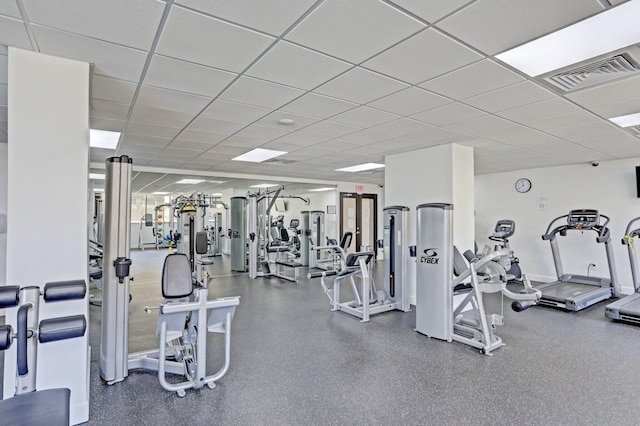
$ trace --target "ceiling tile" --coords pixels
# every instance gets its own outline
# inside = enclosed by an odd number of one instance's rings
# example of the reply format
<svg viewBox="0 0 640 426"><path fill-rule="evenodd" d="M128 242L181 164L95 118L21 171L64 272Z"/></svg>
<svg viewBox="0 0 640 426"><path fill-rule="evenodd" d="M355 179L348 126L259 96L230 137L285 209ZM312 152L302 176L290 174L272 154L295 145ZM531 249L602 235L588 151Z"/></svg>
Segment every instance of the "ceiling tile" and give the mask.
<svg viewBox="0 0 640 426"><path fill-rule="evenodd" d="M326 1L300 23L286 38L293 41L320 51L357 64L425 27L420 22L380 1L362 0L338 1Z"/></svg>
<svg viewBox="0 0 640 426"><path fill-rule="evenodd" d="M144 84L159 87L206 96L215 97L238 75L236 74L159 55L154 55L144 81Z"/></svg>
<svg viewBox="0 0 640 426"><path fill-rule="evenodd" d="M480 61L430 80L420 85L421 87L457 100L463 99L523 81L524 79L517 74L509 70L489 59L485 59Z"/></svg>
<svg viewBox="0 0 640 426"><path fill-rule="evenodd" d="M387 134L394 136L402 136L423 131L430 130L433 126L420 121L407 118L402 118L397 120L391 121L371 128L370 130Z"/></svg>
<svg viewBox="0 0 640 426"><path fill-rule="evenodd" d="M581 110L573 113L560 115L540 120L526 123L531 127L547 132L560 128L597 122L600 120L592 114Z"/></svg>
<svg viewBox="0 0 640 426"><path fill-rule="evenodd" d="M569 114L570 113L580 111L580 108L562 98L557 97L523 106L499 112L497 115L515 121L523 123L527 123L544 119L559 115Z"/></svg>
<svg viewBox="0 0 640 426"><path fill-rule="evenodd" d="M108 101L104 101L95 99L90 100L90 116L94 117L98 117L122 120L126 120L130 106L129 104L125 104Z"/></svg>
<svg viewBox="0 0 640 426"><path fill-rule="evenodd" d="M348 101L361 104L365 104L379 98L408 87L408 85L378 74L358 67L351 70L318 88L314 92L331 96Z"/></svg>
<svg viewBox="0 0 640 426"><path fill-rule="evenodd" d="M590 123L574 126L561 128L550 131L551 134L582 145L590 147L597 147L601 149L606 149L609 144L617 140L621 141L628 140L637 142L637 139L627 133L614 125L602 121Z"/></svg>
<svg viewBox="0 0 640 426"><path fill-rule="evenodd" d="M179 0L179 3L212 15L275 35L279 35L290 26L314 4L316 0L298 0L294 2L279 0L262 0L258 2L251 0L218 1L204 0Z"/></svg>
<svg viewBox="0 0 640 426"><path fill-rule="evenodd" d="M28 50L32 50L31 43L23 21L17 19L13 19L8 17L0 16L0 43L6 45L20 48Z"/></svg>
<svg viewBox="0 0 640 426"><path fill-rule="evenodd" d="M433 144L439 144L455 142L468 139L468 136L455 132L440 128L435 128L427 131L403 136L403 139L413 140L426 146Z"/></svg>
<svg viewBox="0 0 640 426"><path fill-rule="evenodd" d="M281 41L247 71L247 75L303 89L310 90L350 68L350 64L290 43Z"/></svg>
<svg viewBox="0 0 640 426"><path fill-rule="evenodd" d="M470 135L481 135L485 132L496 129L515 126L511 122L492 115L487 115L480 117L449 124L442 126L447 129Z"/></svg>
<svg viewBox="0 0 640 426"><path fill-rule="evenodd" d="M138 123L129 122L129 123L126 129L126 134L133 135L148 136L158 138L166 138L171 139L177 135L180 130L179 128L166 127L164 126L150 125Z"/></svg>
<svg viewBox="0 0 640 426"><path fill-rule="evenodd" d="M169 138L154 137L134 134L126 132L122 137L121 143L128 145L139 147L142 146L159 147L163 148L170 143L171 139Z"/></svg>
<svg viewBox="0 0 640 426"><path fill-rule="evenodd" d="M551 98L555 96L552 92L542 88L534 83L529 81L526 81L499 89L470 98L466 99L464 103L491 113L502 111L524 105Z"/></svg>
<svg viewBox="0 0 640 426"><path fill-rule="evenodd" d="M314 133L304 130L298 131L282 136L273 142L280 142L299 147L312 145L329 139L332 136L321 135L323 134Z"/></svg>
<svg viewBox="0 0 640 426"><path fill-rule="evenodd" d="M461 7L474 1L472 0L432 0L428 1L420 0L393 0L393 2L414 14L431 23L433 23L452 12Z"/></svg>
<svg viewBox="0 0 640 426"><path fill-rule="evenodd" d="M393 139L390 135L373 131L367 130L360 131L344 135L338 139L342 141L354 143L360 145L366 145L375 143L386 140ZM361 151L362 155L366 153L366 151Z"/></svg>
<svg viewBox="0 0 640 426"><path fill-rule="evenodd" d="M344 112L331 118L333 120L345 124L365 128L373 126L397 119L399 116L364 106Z"/></svg>
<svg viewBox="0 0 640 426"><path fill-rule="evenodd" d="M212 144L210 143L199 142L187 140L180 139L176 139L167 147L174 149L180 149L191 150L195 151L204 152L212 148Z"/></svg>
<svg viewBox="0 0 640 426"><path fill-rule="evenodd" d="M429 28L384 52L363 64L363 67L369 68L395 78L411 83L416 84L484 58L484 57L433 28Z"/></svg>
<svg viewBox="0 0 640 426"><path fill-rule="evenodd" d="M133 110L130 120L134 122L179 128L183 127L193 119L193 114L187 114L166 110L136 106Z"/></svg>
<svg viewBox="0 0 640 426"><path fill-rule="evenodd" d="M306 132L315 133L326 136L333 137L337 137L351 133L360 130L360 128L344 124L329 120L324 120L320 122L307 127L305 130Z"/></svg>
<svg viewBox="0 0 640 426"><path fill-rule="evenodd" d="M305 127L318 121L319 119L296 114L289 113L282 111L274 111L274 112L264 117L254 124L281 129L290 131L294 131ZM287 119L295 121L291 124L282 124L278 122L283 119Z"/></svg>
<svg viewBox="0 0 640 426"><path fill-rule="evenodd" d="M273 108L277 108L302 95L304 91L274 83L260 80L248 77L241 77L226 91L222 94L221 98L227 100L253 105Z"/></svg>
<svg viewBox="0 0 640 426"><path fill-rule="evenodd" d="M202 117L198 117L188 125L187 130L192 130L215 133L221 135L230 135L236 133L246 126L246 124L221 120Z"/></svg>
<svg viewBox="0 0 640 426"><path fill-rule="evenodd" d="M323 118L327 118L358 106L358 104L353 103L330 97L314 93L308 93L282 107L282 111L290 112L312 117Z"/></svg>
<svg viewBox="0 0 640 426"><path fill-rule="evenodd" d="M97 99L121 103L130 104L133 98L137 85L133 83L122 80L96 75L91 80L92 84L91 91L91 95L93 99Z"/></svg>
<svg viewBox="0 0 640 426"><path fill-rule="evenodd" d="M281 128L277 128L255 125L255 124L245 128L234 135L240 137L252 138L257 140L261 143L265 143L272 140L280 137L290 132L290 130Z"/></svg>
<svg viewBox="0 0 640 426"><path fill-rule="evenodd" d="M171 10L168 20L156 50L157 53L192 62L235 72L241 72L273 42L274 38L245 29L174 5Z"/></svg>
<svg viewBox="0 0 640 426"><path fill-rule="evenodd" d="M123 132L126 122L122 120L114 120L105 118L93 117L90 120L90 128L93 129L110 131L117 132Z"/></svg>
<svg viewBox="0 0 640 426"><path fill-rule="evenodd" d="M637 76L624 79L594 87L589 88L565 95L569 99L587 108L602 105L614 104L637 99L637 95L640 90L640 76Z"/></svg>
<svg viewBox="0 0 640 426"><path fill-rule="evenodd" d="M202 112L201 116L229 121L233 121L245 123L249 123L253 122L269 113L271 109L250 105L217 99L206 109Z"/></svg>
<svg viewBox="0 0 640 426"><path fill-rule="evenodd" d="M136 106L143 106L192 114L198 113L213 99L181 92L143 85L140 91L136 102Z"/></svg>
<svg viewBox="0 0 640 426"><path fill-rule="evenodd" d="M36 25L32 25L41 53L77 60L92 63L94 74L102 75L134 82L139 80L148 54L143 51L121 46L107 42L77 35Z"/></svg>
<svg viewBox="0 0 640 426"><path fill-rule="evenodd" d="M451 102L450 100L435 94L426 91L416 87L411 87L376 100L368 104L371 106L392 113L404 116L408 116L419 112L438 107Z"/></svg>
<svg viewBox="0 0 640 426"><path fill-rule="evenodd" d="M486 113L475 108L459 103L451 103L446 105L416 114L415 114L410 117L433 125L440 126L448 124L471 119L486 115Z"/></svg>
<svg viewBox="0 0 640 426"><path fill-rule="evenodd" d="M640 112L640 98L636 98L631 100L625 101L618 103L597 105L597 106L587 108L592 112L604 118L608 118L617 117L625 115L632 114Z"/></svg>
<svg viewBox="0 0 640 426"><path fill-rule="evenodd" d="M14 1L6 1L4 2L0 2L0 13L1 15L5 15L14 18L21 19L21 14L19 9L17 5Z"/></svg>
<svg viewBox="0 0 640 426"><path fill-rule="evenodd" d="M165 6L164 2L152 0L142 0L133 2L126 0L67 0L63 8L59 3L46 0L23 0L31 22L95 38L145 50L149 50L158 28Z"/></svg>
<svg viewBox="0 0 640 426"><path fill-rule="evenodd" d="M215 132L211 132L201 131L189 129L186 129L181 131L177 136L182 140L186 140L196 142L212 144L221 142L230 135L223 134L219 134Z"/></svg>
<svg viewBox="0 0 640 426"><path fill-rule="evenodd" d="M533 2L526 0L514 0L506 2L491 0L481 0L477 1L438 23L438 27L453 35L457 38L487 54L495 54L516 46L600 12L604 9L597 0L564 0L560 2L556 0L538 0Z"/></svg>

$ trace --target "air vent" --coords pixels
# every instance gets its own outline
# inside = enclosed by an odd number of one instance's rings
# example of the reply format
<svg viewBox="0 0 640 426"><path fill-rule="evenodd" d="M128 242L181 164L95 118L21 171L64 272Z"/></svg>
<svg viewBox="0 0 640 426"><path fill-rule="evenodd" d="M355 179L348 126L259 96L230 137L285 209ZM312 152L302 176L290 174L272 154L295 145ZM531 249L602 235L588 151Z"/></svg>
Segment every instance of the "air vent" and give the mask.
<svg viewBox="0 0 640 426"><path fill-rule="evenodd" d="M629 76L640 71L640 65L628 54L624 53L612 57L588 64L550 76L543 79L566 92L567 92L607 82L623 77Z"/></svg>
<svg viewBox="0 0 640 426"><path fill-rule="evenodd" d="M640 138L640 126L631 126L624 129L627 130L632 134L637 137Z"/></svg>

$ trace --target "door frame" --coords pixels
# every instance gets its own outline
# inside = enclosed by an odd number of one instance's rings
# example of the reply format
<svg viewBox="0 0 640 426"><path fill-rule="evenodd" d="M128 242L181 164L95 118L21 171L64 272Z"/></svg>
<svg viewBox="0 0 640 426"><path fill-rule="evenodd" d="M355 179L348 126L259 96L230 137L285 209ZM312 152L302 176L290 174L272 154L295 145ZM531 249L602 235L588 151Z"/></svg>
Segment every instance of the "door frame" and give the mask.
<svg viewBox="0 0 640 426"><path fill-rule="evenodd" d="M343 200L346 198L356 198L356 227L361 230L354 235L355 251L359 251L362 244L361 232L362 226L362 199L373 199L373 235L372 248L375 253L378 236L378 205L377 201L378 195L371 193L365 193L361 194L352 192L340 192L339 208L340 226L340 239L344 233L344 225L343 221L344 213L343 215L344 204Z"/></svg>

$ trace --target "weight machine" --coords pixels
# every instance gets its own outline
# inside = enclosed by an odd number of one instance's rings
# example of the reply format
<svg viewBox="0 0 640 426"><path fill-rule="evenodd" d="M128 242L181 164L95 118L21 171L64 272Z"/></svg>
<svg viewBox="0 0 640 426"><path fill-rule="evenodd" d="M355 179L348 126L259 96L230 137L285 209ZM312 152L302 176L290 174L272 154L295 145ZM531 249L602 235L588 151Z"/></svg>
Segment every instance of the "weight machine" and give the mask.
<svg viewBox="0 0 640 426"><path fill-rule="evenodd" d="M124 380L131 369L144 369L157 371L159 382L164 389L177 392L182 398L186 393L186 389L199 389L206 385L211 388L215 387L214 382L225 375L229 367L231 322L236 308L239 304L239 297L208 299L207 281L209 277L205 272L203 281L194 283L192 275L193 260L186 253L168 254L163 268L162 289L165 300L158 308L144 308L148 313L154 309L159 309L158 322L156 333L160 340L159 349L128 354L128 320L129 270L132 262L129 256L132 160L126 156L107 158L105 195L106 207L106 237L104 249L103 296L100 357L100 376L107 384L111 385ZM209 332L224 333L224 366L214 375L206 376L207 348L207 336ZM202 237L206 240L206 234L201 231L188 240L195 242L195 253L200 252ZM182 375L185 380L180 383L169 383L165 377L167 373ZM188 200L181 200L180 209L186 213L190 212ZM195 227L190 224L189 236ZM190 221L188 213L185 218Z"/></svg>
<svg viewBox="0 0 640 426"><path fill-rule="evenodd" d="M494 334L495 327L503 324L503 315L486 312L483 297L485 293L500 293L520 303L520 311L538 302L541 296L541 292L528 287L524 293L516 294L506 288L509 259L513 252L507 249L496 250L482 257L471 259L470 265L453 280L452 274L453 268L453 204L434 203L417 206L416 289L416 331L422 334L449 342L457 341L479 349L480 353L491 355L494 350L504 345L501 338ZM470 278L472 288L456 308L453 304L453 288Z"/></svg>

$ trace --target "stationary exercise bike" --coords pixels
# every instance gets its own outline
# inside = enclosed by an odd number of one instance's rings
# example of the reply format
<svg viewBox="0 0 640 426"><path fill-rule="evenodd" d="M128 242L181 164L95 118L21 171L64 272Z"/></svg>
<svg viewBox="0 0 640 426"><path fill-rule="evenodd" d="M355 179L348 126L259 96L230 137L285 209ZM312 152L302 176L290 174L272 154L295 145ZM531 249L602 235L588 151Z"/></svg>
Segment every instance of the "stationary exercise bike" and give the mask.
<svg viewBox="0 0 640 426"><path fill-rule="evenodd" d="M510 248L509 243L509 238L515 233L515 221L507 219L503 219L497 221L493 234L488 238L492 241L496 242L493 251L504 249L510 250L511 254L509 258L511 267L506 271L508 275L509 281L523 282L523 277L521 269L519 265L519 260ZM482 252L489 252L492 250L487 247Z"/></svg>

